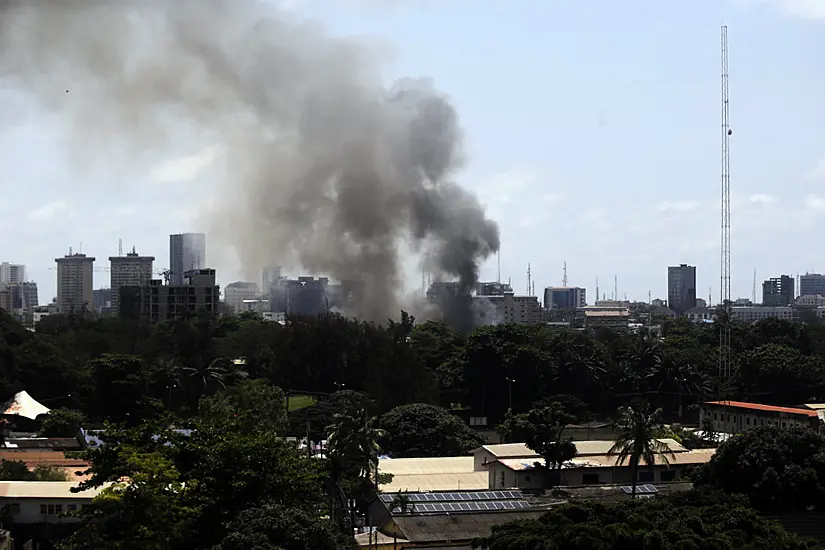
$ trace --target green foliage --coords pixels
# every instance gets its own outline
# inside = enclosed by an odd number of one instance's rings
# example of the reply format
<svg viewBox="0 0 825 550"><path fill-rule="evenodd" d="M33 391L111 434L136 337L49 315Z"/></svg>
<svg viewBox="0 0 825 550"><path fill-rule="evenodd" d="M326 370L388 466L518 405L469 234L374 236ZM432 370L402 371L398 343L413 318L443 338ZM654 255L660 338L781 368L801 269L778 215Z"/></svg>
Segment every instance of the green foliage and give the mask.
<svg viewBox="0 0 825 550"><path fill-rule="evenodd" d="M55 438L67 438L77 436L81 428L86 421L85 415L80 411L68 409L52 409L46 417L41 426L39 433L40 437Z"/></svg>
<svg viewBox="0 0 825 550"><path fill-rule="evenodd" d="M215 395L202 397L199 403L199 414L203 421L226 430L240 430L245 432L266 431L282 434L286 431L288 421L284 405L284 394L279 388L271 386L262 380L246 380Z"/></svg>
<svg viewBox="0 0 825 550"><path fill-rule="evenodd" d="M785 531L777 523L762 519L754 511L742 506L740 502L701 495L688 495L674 500L660 499L613 504L591 503L563 505L550 511L538 520L525 520L494 527L490 538L474 541L474 548L484 548L492 550L522 550L526 549L557 550L630 549L638 550L741 549L799 550L817 547Z"/></svg>
<svg viewBox="0 0 825 550"><path fill-rule="evenodd" d="M765 426L751 429L721 444L710 462L697 471L695 485L717 488L727 493L742 494L748 497L752 506L760 510L771 511L782 511L806 508L813 505L823 506L825 501L825 438L808 428Z"/></svg>
<svg viewBox="0 0 825 550"><path fill-rule="evenodd" d="M4 459L0 461L0 480L5 481L67 481L68 477L67 473L58 467L51 465L38 465L31 471L23 461L9 461Z"/></svg>
<svg viewBox="0 0 825 550"><path fill-rule="evenodd" d="M441 407L419 403L396 407L381 417L380 424L387 434L383 446L384 450L396 458L415 457L461 456L484 444L484 439L462 420Z"/></svg>
<svg viewBox="0 0 825 550"><path fill-rule="evenodd" d="M313 397L309 395L292 395L288 397L288 410L291 411L297 410L306 407L311 406L315 404L317 400Z"/></svg>

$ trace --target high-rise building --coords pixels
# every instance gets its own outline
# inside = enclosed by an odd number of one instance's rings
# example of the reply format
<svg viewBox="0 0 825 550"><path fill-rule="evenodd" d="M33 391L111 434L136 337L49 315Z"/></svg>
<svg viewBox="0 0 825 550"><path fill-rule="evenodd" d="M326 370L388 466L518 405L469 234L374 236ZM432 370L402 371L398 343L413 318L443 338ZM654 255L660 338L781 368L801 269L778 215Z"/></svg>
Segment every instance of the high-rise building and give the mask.
<svg viewBox="0 0 825 550"><path fill-rule="evenodd" d="M23 282L21 283L12 283L0 285L10 292L11 300L11 307L15 310L27 310L38 306L38 291L36 282Z"/></svg>
<svg viewBox="0 0 825 550"><path fill-rule="evenodd" d="M93 306L93 265L96 258L77 253L75 254L70 254L62 258L56 258L57 268L57 300L58 312L64 314L80 313L91 310Z"/></svg>
<svg viewBox="0 0 825 550"><path fill-rule="evenodd" d="M681 264L678 266L668 266L668 304L670 308L677 313L682 313L696 306L696 267L685 264Z"/></svg>
<svg viewBox="0 0 825 550"><path fill-rule="evenodd" d="M120 287L136 286L140 287L147 286L152 279L154 256L142 256L136 253L134 248L124 256L115 256L109 257L111 265L110 271L111 311L116 314L119 312L120 296Z"/></svg>
<svg viewBox="0 0 825 550"><path fill-rule="evenodd" d="M807 273L800 276L799 295L802 296L813 296L818 295L825 296L825 275L814 273Z"/></svg>
<svg viewBox="0 0 825 550"><path fill-rule="evenodd" d="M572 309L581 308L586 306L586 289L578 287L546 287L544 293L544 309Z"/></svg>
<svg viewBox="0 0 825 550"><path fill-rule="evenodd" d="M184 233L170 235L170 285L184 285L185 273L191 270L196 270L205 268L206 264L206 235L203 233Z"/></svg>
<svg viewBox="0 0 825 550"><path fill-rule="evenodd" d="M18 283L22 283L26 281L26 266L19 264L13 264L6 262L2 262L0 265L0 283L5 284Z"/></svg>
<svg viewBox="0 0 825 550"><path fill-rule="evenodd" d="M787 275L783 275L778 278L772 278L763 282L763 305L768 306L790 306L794 301L795 296L794 289L794 277Z"/></svg>

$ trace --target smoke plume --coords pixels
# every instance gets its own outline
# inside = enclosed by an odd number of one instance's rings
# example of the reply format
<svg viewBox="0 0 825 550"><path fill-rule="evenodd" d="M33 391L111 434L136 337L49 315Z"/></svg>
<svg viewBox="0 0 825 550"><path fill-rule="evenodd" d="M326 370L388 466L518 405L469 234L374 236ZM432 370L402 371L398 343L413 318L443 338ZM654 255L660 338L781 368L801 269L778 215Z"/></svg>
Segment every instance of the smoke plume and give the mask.
<svg viewBox="0 0 825 550"><path fill-rule="evenodd" d="M331 37L318 27L293 20L257 0L0 0L0 77L4 86L33 97L41 108L52 110L70 126L70 147L83 157L116 147L136 155L170 146L170 135L183 125L219 148L228 171L219 193L210 240L217 236L234 248L248 276L258 278L263 265L278 264L361 284L365 290L358 306L360 317L380 321L397 315L401 300L403 250L412 248L435 274L457 278L462 294L469 294L477 280L478 264L499 248L498 226L486 217L476 198L451 179L462 162L461 132L456 112L446 97L421 80L404 80L387 90L381 79L380 52L357 40Z"/></svg>

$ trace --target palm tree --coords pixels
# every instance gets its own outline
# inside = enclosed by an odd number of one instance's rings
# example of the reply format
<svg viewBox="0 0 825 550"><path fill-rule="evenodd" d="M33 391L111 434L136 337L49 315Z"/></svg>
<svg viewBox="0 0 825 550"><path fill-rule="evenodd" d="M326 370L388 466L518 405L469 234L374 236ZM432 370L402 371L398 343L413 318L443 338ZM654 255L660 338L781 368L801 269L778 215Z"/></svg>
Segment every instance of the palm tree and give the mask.
<svg viewBox="0 0 825 550"><path fill-rule="evenodd" d="M215 358L208 364L204 362L203 358L198 358L198 367L186 367L181 369L188 374L190 378L201 381L203 394L207 393L209 387L212 382L216 383L223 388L227 388L224 380L227 373L224 358Z"/></svg>
<svg viewBox="0 0 825 550"><path fill-rule="evenodd" d="M660 419L661 409L657 409L651 412L648 402L639 402L633 406L620 408L618 420L616 424L618 434L615 442L607 454L618 457L617 464L620 466L629 461L632 479L632 499L636 496L639 464L643 461L650 469L655 465L657 456L661 457L667 466L669 463L668 457L674 457L673 453L667 445L656 438L661 433L662 427Z"/></svg>
<svg viewBox="0 0 825 550"><path fill-rule="evenodd" d="M414 511L415 507L406 493L407 492L403 491L396 494L390 504L390 511L394 512L395 508L399 510L398 514L403 514L409 511ZM393 529L393 549L397 549L397 529Z"/></svg>
<svg viewBox="0 0 825 550"><path fill-rule="evenodd" d="M378 463L378 454L381 450L378 441L386 435L385 431L377 427L377 417L371 417L365 409L361 408L355 411L336 414L334 423L328 427L328 453L331 458L337 458L343 465L353 464L359 467L358 475L371 479L372 471L377 471ZM377 485L377 474L375 480Z"/></svg>

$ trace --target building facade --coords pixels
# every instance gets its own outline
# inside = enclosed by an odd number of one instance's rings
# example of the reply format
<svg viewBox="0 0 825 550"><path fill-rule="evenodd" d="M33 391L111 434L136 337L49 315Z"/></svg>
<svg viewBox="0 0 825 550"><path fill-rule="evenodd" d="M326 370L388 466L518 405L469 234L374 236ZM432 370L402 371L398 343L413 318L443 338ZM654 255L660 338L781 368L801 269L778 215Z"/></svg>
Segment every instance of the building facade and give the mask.
<svg viewBox="0 0 825 550"><path fill-rule="evenodd" d="M817 412L812 410L733 401L714 401L704 403L701 408L700 418L705 422L710 422L715 432L730 434L736 434L756 426L799 427L809 427L819 432L821 422Z"/></svg>
<svg viewBox="0 0 825 550"><path fill-rule="evenodd" d="M26 275L26 266L21 264L14 264L7 262L2 262L0 265L0 284L17 284L25 282L27 280Z"/></svg>
<svg viewBox="0 0 825 550"><path fill-rule="evenodd" d="M163 280L151 280L149 285L143 287L133 286L120 288L120 315L135 318L151 322L159 322L204 313L211 315L217 315L220 302L220 289L216 282L215 269L190 270L185 275L183 285L163 284Z"/></svg>
<svg viewBox="0 0 825 550"><path fill-rule="evenodd" d="M231 309L234 314L238 314L244 311L248 311L244 303L248 301L260 301L261 295L260 289L257 283L253 282L245 282L239 281L228 284L225 288L224 297L224 303Z"/></svg>
<svg viewBox="0 0 825 550"><path fill-rule="evenodd" d="M133 247L132 251L123 256L115 256L109 257L110 265L111 312L115 314L119 313L120 301L120 287L136 286L140 287L147 286L152 279L154 256L140 256Z"/></svg>
<svg viewBox="0 0 825 550"><path fill-rule="evenodd" d="M794 287L794 278L787 275L783 275L778 278L772 278L763 282L763 306L789 306L793 304L795 298Z"/></svg>
<svg viewBox="0 0 825 550"><path fill-rule="evenodd" d="M586 289L578 287L546 287L544 293L544 309L572 309L581 308L586 306Z"/></svg>
<svg viewBox="0 0 825 550"><path fill-rule="evenodd" d="M72 254L70 254L62 258L56 258L57 268L57 298L58 312L62 314L77 314L92 310L93 304L93 275L95 258L78 253Z"/></svg>
<svg viewBox="0 0 825 550"><path fill-rule="evenodd" d="M186 272L193 270L198 270L206 267L206 235L203 233L184 233L170 235L170 285L183 285Z"/></svg>
<svg viewBox="0 0 825 550"><path fill-rule="evenodd" d="M668 267L668 302L670 309L680 314L696 306L696 267L685 264L681 264L678 266L672 266Z"/></svg>
<svg viewBox="0 0 825 550"><path fill-rule="evenodd" d="M825 275L814 273L807 273L799 277L799 296L825 296Z"/></svg>

